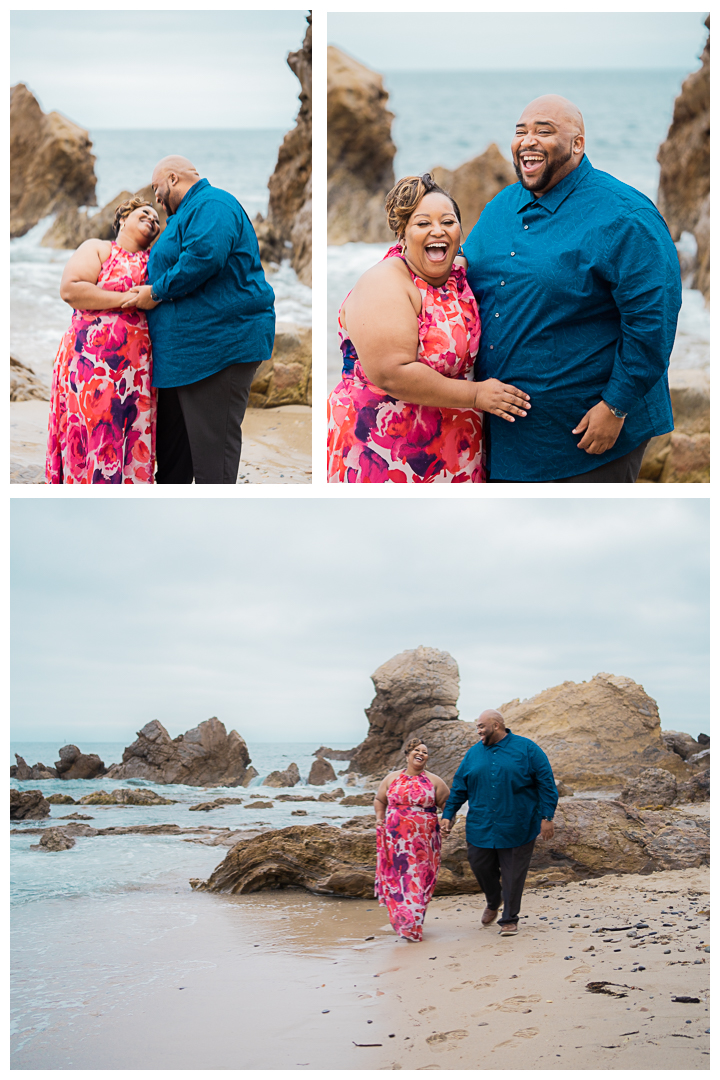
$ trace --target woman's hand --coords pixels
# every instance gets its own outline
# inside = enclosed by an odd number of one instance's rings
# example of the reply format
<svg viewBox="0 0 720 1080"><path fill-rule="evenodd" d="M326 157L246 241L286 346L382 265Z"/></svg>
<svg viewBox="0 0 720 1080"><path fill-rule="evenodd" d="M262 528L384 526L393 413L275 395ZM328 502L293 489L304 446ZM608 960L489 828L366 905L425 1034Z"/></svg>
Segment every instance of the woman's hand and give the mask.
<svg viewBox="0 0 720 1080"><path fill-rule="evenodd" d="M514 423L514 414L518 416L525 416L530 407L530 400L529 395L509 384L505 384L496 379L490 379L476 383L475 408L481 411L491 413Z"/></svg>
<svg viewBox="0 0 720 1080"><path fill-rule="evenodd" d="M128 309L136 306L137 301L139 294L139 289L135 287L123 293L123 302L120 307L123 309Z"/></svg>
<svg viewBox="0 0 720 1080"><path fill-rule="evenodd" d="M151 310L157 306L157 302L152 300L152 287L148 285L141 285L129 291L136 294L134 298L129 298L127 302L122 305L123 308L135 307L144 310Z"/></svg>

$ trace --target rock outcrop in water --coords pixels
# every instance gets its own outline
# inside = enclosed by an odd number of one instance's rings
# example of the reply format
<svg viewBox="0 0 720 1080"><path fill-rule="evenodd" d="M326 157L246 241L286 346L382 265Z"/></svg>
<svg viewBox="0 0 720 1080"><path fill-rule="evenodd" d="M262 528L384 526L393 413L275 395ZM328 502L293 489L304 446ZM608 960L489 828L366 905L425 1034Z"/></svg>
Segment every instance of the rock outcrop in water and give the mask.
<svg viewBox="0 0 720 1080"><path fill-rule="evenodd" d="M28 766L24 758L16 753L16 765L10 767L10 777L20 781L50 779L58 777L56 769L46 766L42 763L37 763L33 766Z"/></svg>
<svg viewBox="0 0 720 1080"><path fill-rule="evenodd" d="M710 250L710 45L710 19L709 14L704 24L708 29L708 38L701 58L702 66L684 81L681 92L675 102L673 118L666 140L659 149L658 158L661 167L658 194L658 205L676 242L684 231L693 232L697 243L697 258L692 287L700 290L709 303L710 276L709 272Z"/></svg>
<svg viewBox="0 0 720 1080"><path fill-rule="evenodd" d="M213 717L174 739L170 737L163 725L156 720L149 722L138 734L137 740L124 750L122 763L112 765L107 772L108 778L117 779L140 778L160 784L176 783L197 786L212 784L218 786L247 786L258 773L250 764L251 758L246 744L236 731L227 732L223 723Z"/></svg>
<svg viewBox="0 0 720 1080"><path fill-rule="evenodd" d="M50 805L40 790L34 790L20 791L16 789L10 789L10 820L19 820L49 817L50 813Z"/></svg>
<svg viewBox="0 0 720 1080"><path fill-rule="evenodd" d="M321 786L329 781L333 781L337 779L335 771L329 761L321 757L316 758L312 764L308 778L308 785Z"/></svg>
<svg viewBox="0 0 720 1080"><path fill-rule="evenodd" d="M68 208L59 213L52 225L42 238L41 245L49 248L66 249L75 249L87 239L115 240L113 225L116 208L136 194L147 200L157 211L160 222L160 231L163 231L167 220L165 211L158 203L152 188L149 184L137 192L122 191L112 199L99 211L92 215L74 208Z"/></svg>
<svg viewBox="0 0 720 1080"><path fill-rule="evenodd" d="M110 792L99 790L82 797L78 801L77 805L135 805L140 806L171 805L175 804L177 800L168 799L149 789L141 788L117 789Z"/></svg>
<svg viewBox="0 0 720 1080"><path fill-rule="evenodd" d="M385 197L394 184L393 162L396 149L391 137L392 114L386 107L388 96L381 76L330 45L327 63L327 162L328 244L343 244L350 241L391 243L394 237L387 226L384 208Z"/></svg>
<svg viewBox="0 0 720 1080"><path fill-rule="evenodd" d="M66 745L59 750L59 759L55 764L58 778L65 780L92 779L106 774L105 765L97 754L83 754L76 745Z"/></svg>
<svg viewBox="0 0 720 1080"><path fill-rule="evenodd" d="M290 261L300 281L310 287L312 267L312 14L307 16L308 26L302 48L288 55L287 63L300 82L300 107L295 126L285 137L279 151L277 164L268 184L269 192L268 215L264 221L259 215L255 223L262 257L277 262L288 255L287 244L291 244Z"/></svg>
<svg viewBox="0 0 720 1080"><path fill-rule="evenodd" d="M297 764L292 762L286 770L277 770L270 773L262 782L264 787L285 788L294 786L300 782L300 775Z"/></svg>
<svg viewBox="0 0 720 1080"><path fill-rule="evenodd" d="M518 181L513 166L504 158L497 145L493 143L481 154L452 171L439 166L432 169L432 174L436 182L450 193L458 204L461 213L463 232L467 235L478 220L487 203L507 186Z"/></svg>
<svg viewBox="0 0 720 1080"><path fill-rule="evenodd" d="M94 159L89 133L55 111L45 115L28 87L20 83L10 89L10 236L17 237L24 235L43 217L68 206L96 205Z"/></svg>

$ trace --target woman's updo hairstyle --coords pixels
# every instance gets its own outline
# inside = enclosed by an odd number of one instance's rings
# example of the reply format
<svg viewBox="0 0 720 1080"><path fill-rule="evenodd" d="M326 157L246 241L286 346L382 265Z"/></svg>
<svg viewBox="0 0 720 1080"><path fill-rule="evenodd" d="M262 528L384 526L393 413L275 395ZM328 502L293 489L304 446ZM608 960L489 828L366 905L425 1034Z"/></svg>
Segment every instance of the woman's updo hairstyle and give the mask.
<svg viewBox="0 0 720 1080"><path fill-rule="evenodd" d="M116 208L113 224L113 229L115 237L117 237L122 224L129 215L136 209L143 206L147 206L152 207L153 205L149 200L141 196L137 195L122 203Z"/></svg>
<svg viewBox="0 0 720 1080"><path fill-rule="evenodd" d="M438 185L428 172L420 176L408 176L399 180L387 195L385 205L388 225L398 239L403 239L408 221L425 195L432 193L440 193L449 199L460 224L461 220L460 210L456 202L449 193Z"/></svg>
<svg viewBox="0 0 720 1080"><path fill-rule="evenodd" d="M420 745L425 745L424 739L417 737L411 739L406 746L404 752L405 756L409 755L410 753Z"/></svg>

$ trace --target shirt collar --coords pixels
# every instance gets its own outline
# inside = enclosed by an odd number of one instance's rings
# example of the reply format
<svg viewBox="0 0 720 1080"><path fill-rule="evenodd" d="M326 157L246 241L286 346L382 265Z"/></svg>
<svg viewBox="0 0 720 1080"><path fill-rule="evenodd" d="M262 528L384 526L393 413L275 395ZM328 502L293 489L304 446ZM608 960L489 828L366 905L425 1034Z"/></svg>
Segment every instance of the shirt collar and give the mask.
<svg viewBox="0 0 720 1080"><path fill-rule="evenodd" d="M190 187L183 197L178 207L177 213L191 201L198 191L210 186L209 182L206 178L202 178Z"/></svg>
<svg viewBox="0 0 720 1080"><path fill-rule="evenodd" d="M518 203L517 212L521 212L532 204L536 204L552 213L554 213L569 195L574 191L577 186L592 169L589 159L584 155L580 165L565 177L546 194L538 198L531 192L521 186L521 193Z"/></svg>

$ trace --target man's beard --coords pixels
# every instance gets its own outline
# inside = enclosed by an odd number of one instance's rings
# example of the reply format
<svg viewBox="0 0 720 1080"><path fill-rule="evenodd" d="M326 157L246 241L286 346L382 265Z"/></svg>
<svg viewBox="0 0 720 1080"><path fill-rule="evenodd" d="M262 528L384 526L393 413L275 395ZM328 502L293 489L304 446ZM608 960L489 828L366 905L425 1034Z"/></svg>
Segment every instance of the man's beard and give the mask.
<svg viewBox="0 0 720 1080"><path fill-rule="evenodd" d="M529 183L522 171L519 156L513 163L515 172L522 186L531 191L546 189L555 175L572 157L572 145L563 157L558 157L550 161L545 156L545 166L539 174L535 174Z"/></svg>

